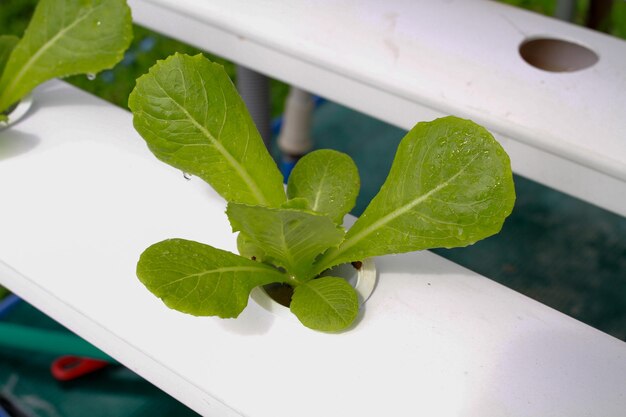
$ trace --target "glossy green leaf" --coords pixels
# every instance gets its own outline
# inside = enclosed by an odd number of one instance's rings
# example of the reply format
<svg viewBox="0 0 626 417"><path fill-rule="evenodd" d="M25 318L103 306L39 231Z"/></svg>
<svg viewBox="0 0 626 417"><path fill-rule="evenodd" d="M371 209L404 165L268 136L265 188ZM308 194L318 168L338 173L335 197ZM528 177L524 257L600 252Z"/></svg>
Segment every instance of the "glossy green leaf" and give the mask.
<svg viewBox="0 0 626 417"><path fill-rule="evenodd" d="M304 281L313 277L311 268L315 259L330 247L337 246L341 241L344 235L344 230L333 223L329 217L315 213L292 209L270 208L259 206L250 206L234 203L228 203L227 212L233 231L241 231L256 245L260 247L265 251L266 261L284 268L299 281Z"/></svg>
<svg viewBox="0 0 626 417"><path fill-rule="evenodd" d="M311 211L310 209L310 205L308 200L304 198L291 198L281 205L281 208L288 208Z"/></svg>
<svg viewBox="0 0 626 417"><path fill-rule="evenodd" d="M0 79L10 54L19 41L18 37L10 35L2 35L0 38Z"/></svg>
<svg viewBox="0 0 626 417"><path fill-rule="evenodd" d="M129 105L134 115L134 125L157 158L185 172L198 176L206 181L227 200L252 205L277 207L286 200L281 174L267 151L259 134L241 98L221 65L213 63L201 55L193 56L175 54L153 66L148 73L139 78L136 86L129 98Z"/></svg>
<svg viewBox="0 0 626 417"><path fill-rule="evenodd" d="M210 246L182 239L171 239L154 244L144 251L139 260L137 267L137 275L140 281L169 307L182 312L199 316L218 316L224 318L237 317L247 304L250 292L254 287L287 280L287 276L274 268Z"/></svg>
<svg viewBox="0 0 626 417"><path fill-rule="evenodd" d="M487 130L470 121L453 117L445 117L431 122L419 123L407 134L400 144L388 177L378 193L362 215L348 232L344 241L340 247L329 251L320 261L316 269L320 271L337 264L381 255L441 247L450 248L468 245L496 233L501 229L504 219L511 213L515 199L514 187L509 159L506 153Z"/></svg>
<svg viewBox="0 0 626 417"><path fill-rule="evenodd" d="M243 233L239 233L237 239L237 245L239 254L247 258L262 262L266 260L267 257L264 250ZM296 198L285 201L280 207L285 209L308 210L309 206L308 201L303 198Z"/></svg>
<svg viewBox="0 0 626 417"><path fill-rule="evenodd" d="M121 60L132 39L131 14L125 0L40 0L28 27L23 37L10 55L0 82L0 110L6 109L30 92L33 88L49 79L77 74L95 73L112 67Z"/></svg>
<svg viewBox="0 0 626 417"><path fill-rule="evenodd" d="M289 177L287 193L289 198L305 198L309 203L309 208L313 211L328 215L338 224L342 224L344 215L348 213L354 206L359 191L360 181L357 167L349 156L337 151L325 149L312 152L303 157L296 165Z"/></svg>
<svg viewBox="0 0 626 417"><path fill-rule="evenodd" d="M19 41L19 37L8 35L0 36L0 79L11 52ZM0 109L0 123L8 122L8 115L4 113L6 113L12 109L8 108L4 110Z"/></svg>
<svg viewBox="0 0 626 417"><path fill-rule="evenodd" d="M355 290L348 282L341 278L335 277L322 277L308 282L295 288L291 302L290 309L304 325L312 329L323 331L337 331L344 330L352 324L358 313L358 298Z"/></svg>
<svg viewBox="0 0 626 417"><path fill-rule="evenodd" d="M256 244L248 237L243 233L239 233L237 240L237 245L239 254L244 257L250 259L261 262L265 260L266 256L264 250L260 246Z"/></svg>

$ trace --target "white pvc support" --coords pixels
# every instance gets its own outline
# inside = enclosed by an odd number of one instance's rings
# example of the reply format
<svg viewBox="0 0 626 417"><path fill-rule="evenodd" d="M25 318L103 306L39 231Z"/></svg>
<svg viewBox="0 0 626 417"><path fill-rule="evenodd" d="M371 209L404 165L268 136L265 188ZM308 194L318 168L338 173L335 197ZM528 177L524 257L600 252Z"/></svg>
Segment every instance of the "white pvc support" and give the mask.
<svg viewBox="0 0 626 417"><path fill-rule="evenodd" d="M311 128L314 104L311 94L297 87L291 87L290 91L286 100L281 130L278 139L278 145L282 153L288 156L298 157L304 155L312 149L313 145L311 137Z"/></svg>
<svg viewBox="0 0 626 417"><path fill-rule="evenodd" d="M35 91L33 109L19 124L0 133L0 283L202 415L214 417L347 417L413 416L452 417L622 416L626 407L626 344L428 251L375 259L379 279L354 328L341 334L319 333L270 313L252 300L238 319L195 317L170 310L135 278L136 263L142 251L155 242L176 237L200 241L233 252L237 243L226 218L224 201L197 177L187 181L181 172L155 159L133 128L130 113L56 80Z"/></svg>
<svg viewBox="0 0 626 417"><path fill-rule="evenodd" d="M237 0L129 0L136 22L252 68L258 71L406 129L410 128L417 122L451 114L472 119L494 132L512 158L513 168L517 173L626 216L626 93L626 41L493 1L403 0L271 0L260 2ZM584 70L561 73L549 72L531 66L521 58L517 48L526 40L540 37L561 39L587 47L600 57L596 64Z"/></svg>

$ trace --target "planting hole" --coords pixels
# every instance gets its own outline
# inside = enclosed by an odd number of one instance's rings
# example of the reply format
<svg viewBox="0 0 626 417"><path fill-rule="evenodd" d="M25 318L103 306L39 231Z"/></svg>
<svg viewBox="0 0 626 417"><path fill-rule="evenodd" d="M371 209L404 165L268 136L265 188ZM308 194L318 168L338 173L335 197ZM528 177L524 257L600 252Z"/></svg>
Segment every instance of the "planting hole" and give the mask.
<svg viewBox="0 0 626 417"><path fill-rule="evenodd" d="M292 296L294 291L293 287L287 284L279 283L274 283L263 286L263 289L271 299L286 307L290 306ZM319 276L333 276L345 278L353 287L356 287L358 283L358 268L352 264L342 264L324 272ZM363 264L360 261L359 264Z"/></svg>
<svg viewBox="0 0 626 417"><path fill-rule="evenodd" d="M557 39L547 38L526 39L519 47L519 52L522 58L529 64L535 67L546 71L555 72L573 72L587 68L595 64L599 59L598 55L590 49L572 42Z"/></svg>
<svg viewBox="0 0 626 417"><path fill-rule="evenodd" d="M375 265L373 259L367 259L362 262L357 262L350 264L343 264L332 268L324 272L319 276L330 276L341 277L345 279L354 287L357 293L359 304L363 304L369 297L373 291L377 280L377 274ZM289 307L293 293L293 288L286 284L275 283L253 289L251 296L257 303L267 310L281 316L290 317Z"/></svg>
<svg viewBox="0 0 626 417"><path fill-rule="evenodd" d="M293 293L293 287L287 284L277 283L274 283L263 286L264 291L266 292L269 297L278 303L286 307L289 307Z"/></svg>

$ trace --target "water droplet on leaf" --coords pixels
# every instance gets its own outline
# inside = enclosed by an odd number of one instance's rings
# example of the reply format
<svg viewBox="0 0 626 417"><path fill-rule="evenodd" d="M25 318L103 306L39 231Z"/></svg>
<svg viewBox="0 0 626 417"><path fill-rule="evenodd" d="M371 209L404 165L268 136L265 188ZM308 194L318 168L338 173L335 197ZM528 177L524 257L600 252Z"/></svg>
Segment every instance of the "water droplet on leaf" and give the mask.
<svg viewBox="0 0 626 417"><path fill-rule="evenodd" d="M86 75L87 79L90 81L92 81L96 79L96 75L92 73L90 73Z"/></svg>

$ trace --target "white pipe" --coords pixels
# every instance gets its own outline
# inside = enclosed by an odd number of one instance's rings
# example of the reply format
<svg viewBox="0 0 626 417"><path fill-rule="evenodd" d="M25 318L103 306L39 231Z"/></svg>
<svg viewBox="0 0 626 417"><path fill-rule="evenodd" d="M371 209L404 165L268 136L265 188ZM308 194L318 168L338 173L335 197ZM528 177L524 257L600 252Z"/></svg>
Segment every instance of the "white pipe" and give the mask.
<svg viewBox="0 0 626 417"><path fill-rule="evenodd" d="M287 98L281 131L278 140L278 145L282 153L291 156L300 156L305 154L310 151L313 145L310 134L313 108L315 108L311 94L296 87L292 87Z"/></svg>

